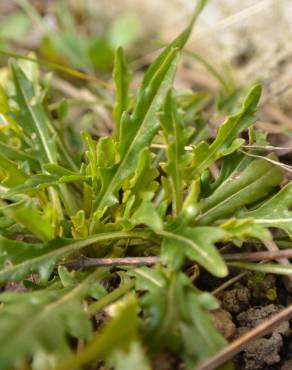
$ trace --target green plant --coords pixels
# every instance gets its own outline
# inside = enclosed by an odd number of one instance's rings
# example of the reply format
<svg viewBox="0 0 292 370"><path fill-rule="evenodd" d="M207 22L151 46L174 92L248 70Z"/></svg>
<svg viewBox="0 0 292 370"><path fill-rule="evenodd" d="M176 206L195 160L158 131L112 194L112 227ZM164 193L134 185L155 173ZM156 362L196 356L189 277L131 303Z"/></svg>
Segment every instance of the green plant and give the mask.
<svg viewBox="0 0 292 370"><path fill-rule="evenodd" d="M139 21L135 15L126 11L114 20L105 22L104 15L100 16L99 12L93 12L94 8L85 2L71 3L61 0L51 3L49 9L50 19L53 24L49 24L47 20L42 16L37 8L30 1L24 0L15 0L22 11L11 14L6 21L0 28L0 42L9 47L9 41L14 40L19 42L25 37L29 36L28 31L33 29L33 25L41 32L37 44L37 49L41 56L51 62L73 67L92 74L96 72L103 73L110 73L113 66L115 48L119 46L130 47L140 38L141 30ZM43 4L44 11L47 4ZM98 23L99 27L95 27Z"/></svg>
<svg viewBox="0 0 292 370"><path fill-rule="evenodd" d="M281 189L283 171L274 154L259 159L250 156L259 152L253 149L242 150L245 141L239 134L250 128L250 140L261 88L258 84L251 88L237 113L230 115L219 128L215 139L200 140L201 128L206 128L201 95L190 91L176 91L172 86L180 53L191 31L192 24L168 46L148 68L138 92L133 97L129 90L130 77L122 48L116 54L114 74L116 93L113 115L116 126L112 134L106 137L94 138L87 132L82 133L83 145L76 149L62 123L66 110L63 100L57 105L58 119L50 109L50 88L38 78L39 71L35 63L24 69L15 59L9 62L10 78L0 90L1 129L0 134L0 173L1 179L0 238L1 284L16 282L23 292L4 291L0 295L1 306L0 327L0 370L30 367L34 369L74 369L102 360L118 369L150 369L150 358L164 351L171 351L191 370L226 345L225 339L216 331L209 313L220 305L213 296L196 288L187 272L184 262L189 261L219 278L227 276L229 267L218 247L228 242L240 247L243 242L272 239L269 227L276 228L291 236L291 217L292 188L290 183ZM69 271L66 265L84 267L87 263L80 256L104 258L146 257L150 255L161 256L161 262L152 267L94 268L84 271ZM290 266L236 263L247 268L291 274ZM95 335L91 318L105 308L110 318ZM220 176L212 180L210 169L216 162L220 167ZM193 22L201 9L203 2L198 6Z"/></svg>

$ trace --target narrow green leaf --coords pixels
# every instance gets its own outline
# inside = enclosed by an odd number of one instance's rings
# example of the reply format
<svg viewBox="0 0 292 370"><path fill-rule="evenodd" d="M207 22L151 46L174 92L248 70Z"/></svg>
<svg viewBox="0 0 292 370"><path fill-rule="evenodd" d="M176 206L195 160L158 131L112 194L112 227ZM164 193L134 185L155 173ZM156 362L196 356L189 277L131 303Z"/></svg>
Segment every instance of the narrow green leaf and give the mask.
<svg viewBox="0 0 292 370"><path fill-rule="evenodd" d="M246 240L252 238L256 238L263 241L271 240L272 236L268 229L258 224L256 224L252 218L246 218L240 219L230 218L225 223L220 225L221 228L228 232L229 236L228 239L233 241L236 244L240 246Z"/></svg>
<svg viewBox="0 0 292 370"><path fill-rule="evenodd" d="M246 262L228 262L227 264L230 266L249 270L271 274L288 275L292 275L292 266L288 265L283 265L274 263L265 263L265 264Z"/></svg>
<svg viewBox="0 0 292 370"><path fill-rule="evenodd" d="M50 132L48 118L41 104L33 100L35 96L33 85L28 79L15 61L10 61L10 67L12 72L16 93L16 100L19 106L19 111L16 117L19 123L23 128L32 141L32 145L37 153L37 158L44 163L56 163L57 150L54 139L52 136L52 132Z"/></svg>
<svg viewBox="0 0 292 370"><path fill-rule="evenodd" d="M9 218L22 225L42 240L45 241L51 240L54 236L54 230L50 223L48 219L43 216L37 209L32 207L32 205L26 202L19 202L8 206L1 207L1 211Z"/></svg>
<svg viewBox="0 0 292 370"><path fill-rule="evenodd" d="M147 89L141 90L139 96L133 115L129 117L124 116L121 122L121 132L119 150L121 159L119 163L109 168L105 168L100 170L102 186L94 205L95 210L100 210L117 202L117 192L122 184L135 170L140 152L149 145L154 136L157 132L159 127L159 122L156 116L157 111L159 110L167 92L172 83L176 69L177 59L177 50L172 49L157 70Z"/></svg>
<svg viewBox="0 0 292 370"><path fill-rule="evenodd" d="M57 134L52 125L44 107L36 95L33 83L29 80L16 62L12 60L10 63L10 68L12 73L16 94L16 100L19 109L15 116L19 126L23 128L31 147L42 165L47 164L45 163L57 164L58 155L57 144L58 139ZM78 208L74 197L64 184L59 186L59 188L66 211L70 215L75 214ZM59 217L62 218L63 216L58 195L55 189L50 189L51 197L54 201L54 205L59 212Z"/></svg>
<svg viewBox="0 0 292 370"><path fill-rule="evenodd" d="M43 252L41 251L42 245L38 243L31 244L15 240L11 240L4 237L0 235L0 264L1 268L4 268L6 263L9 262L13 264L16 264L22 261L39 255Z"/></svg>
<svg viewBox="0 0 292 370"><path fill-rule="evenodd" d="M170 178L170 182L172 190L172 208L175 217L180 212L183 204L184 182L184 176L185 170L190 159L190 153L186 153L185 147L188 143L188 139L191 132L184 125L182 115L179 111L175 100L170 91L166 98L163 112L160 115L161 124L165 135L167 146L167 155L168 161L163 167L163 168Z"/></svg>
<svg viewBox="0 0 292 370"><path fill-rule="evenodd" d="M69 170L66 168L57 164L49 163L48 163L43 166L46 171L53 175L67 176L71 176L79 175L79 174L70 170Z"/></svg>
<svg viewBox="0 0 292 370"><path fill-rule="evenodd" d="M148 226L152 229L157 232L161 231L163 227L163 223L160 217L153 204L150 202L144 201L140 206L135 212L131 218L131 221L135 223L136 225L143 224Z"/></svg>
<svg viewBox="0 0 292 370"><path fill-rule="evenodd" d="M45 245L40 249L40 253L34 249L32 250L34 254L33 255L25 254L24 259L17 259L15 264L6 265L0 272L0 282L11 281L18 281L28 274L35 272L39 274L42 280L47 280L52 272L57 262L75 253L85 247L92 244L104 241L108 241L117 239L130 238L142 239L147 238L146 234L134 232L130 233L122 232L109 232L99 234L83 239L75 241L71 239L56 239ZM5 256L9 262L9 250L7 248Z"/></svg>
<svg viewBox="0 0 292 370"><path fill-rule="evenodd" d="M251 217L258 223L263 226L268 227L274 227L279 228L287 232L292 237L292 213L291 209L292 205L292 184L290 183L283 188L275 195L255 210L245 213L245 217Z"/></svg>
<svg viewBox="0 0 292 370"><path fill-rule="evenodd" d="M144 148L141 152L139 156L137 166L134 174L126 185L123 186L124 193L123 198L123 202L125 203L128 201L129 197L134 196L136 202L142 201L151 201L158 186L158 182L154 181L158 176L159 172L153 163L153 155L149 148Z"/></svg>
<svg viewBox="0 0 292 370"><path fill-rule="evenodd" d="M19 168L16 163L13 162L6 157L2 154L0 154L0 171L4 171L6 175L6 177L2 180L2 184L3 184L8 187L11 187L19 185L23 183L27 180L28 176L25 172L20 169Z"/></svg>
<svg viewBox="0 0 292 370"><path fill-rule="evenodd" d="M86 165L85 171L86 175L91 176L92 180L92 187L94 191L96 191L98 186L99 178L98 168L97 157L97 144L95 140L94 141L89 132L83 131L81 133L84 143L85 148L85 152L88 162L87 167Z"/></svg>
<svg viewBox="0 0 292 370"><path fill-rule="evenodd" d="M68 335L77 338L89 338L92 330L90 322L82 306L82 300L90 294L91 285L99 278L101 278L104 271L99 270L90 275L73 288L69 288L54 290L39 290L31 292L21 293L5 293L0 295L0 301L5 305L1 308L0 357L1 370L9 370L16 367L22 361L36 358L41 350L42 352L55 361L59 360L71 352L68 339ZM49 367L49 362L46 367Z"/></svg>
<svg viewBox="0 0 292 370"><path fill-rule="evenodd" d="M226 233L222 229L214 227L193 227L195 228L186 227L181 229L177 229L173 231L164 231L160 232L164 239L163 241L161 255L163 261L169 264L176 269L180 268L185 256L197 262L205 268L212 274L219 277L225 277L228 271L225 264L215 246L215 243L222 240L226 237Z"/></svg>
<svg viewBox="0 0 292 370"><path fill-rule="evenodd" d="M210 146L206 142L202 142L194 148L194 164L193 162L194 169L192 172L192 176L200 175L213 163L220 158L233 152L243 144L243 140L237 138L238 134L251 125L255 120L255 116L254 116L261 93L261 85L255 85L250 91L244 101L242 108L240 112L228 118L219 128L216 138Z"/></svg>
<svg viewBox="0 0 292 370"><path fill-rule="evenodd" d="M246 156L242 153L237 151L227 156L222 159L222 165L220 169L220 173L217 179L213 182L207 184L207 187L205 186L202 196L204 198L208 197L211 194L226 180L234 173L242 172L242 171L252 160Z"/></svg>
<svg viewBox="0 0 292 370"><path fill-rule="evenodd" d="M33 168L37 168L38 166L38 160L34 157L32 155L28 154L22 150L16 148L1 141L0 142L0 151L3 156L12 161L23 161L23 162L27 161L32 167Z"/></svg>
<svg viewBox="0 0 292 370"><path fill-rule="evenodd" d="M97 164L99 168L104 168L112 166L117 162L117 152L115 143L112 137L108 137L106 136L99 139L97 144L96 151L96 158Z"/></svg>
<svg viewBox="0 0 292 370"><path fill-rule="evenodd" d="M129 92L129 84L131 79L131 75L128 69L126 60L124 54L123 50L120 46L116 51L115 58L115 63L114 67L113 76L115 82L116 90L116 100L113 111L113 116L115 120L116 125L115 129L116 135L117 140L119 140L120 130L120 122L123 112L126 112L128 109L130 101Z"/></svg>
<svg viewBox="0 0 292 370"><path fill-rule="evenodd" d="M47 174L41 174L33 176L32 176L26 179L26 181L19 185L15 186L9 190L6 194L7 197L17 194L26 193L30 192L35 193L40 190L48 187L53 185L57 185L58 181L60 177Z"/></svg>
<svg viewBox="0 0 292 370"><path fill-rule="evenodd" d="M192 31L192 29L199 15L204 8L208 0L198 0L190 23L182 33L174 40L170 43L151 65L144 75L142 86L143 88L147 87L154 76L158 68L162 63L169 53L173 48L177 48L182 49L186 43Z"/></svg>
<svg viewBox="0 0 292 370"><path fill-rule="evenodd" d="M165 288L167 283L165 277L161 272L160 270L154 267L154 268L145 267L141 267L130 271L129 272L130 275L135 277L135 283L138 290L151 290L149 291L155 290L158 288Z"/></svg>
<svg viewBox="0 0 292 370"><path fill-rule="evenodd" d="M145 75L142 84L134 111L131 116L124 114L121 121L119 150L121 161L116 165L101 171L102 186L94 205L94 210L101 210L117 202L117 192L123 182L135 169L138 159L139 153L150 144L159 127L159 122L156 115L162 104L174 78L176 68L178 51L183 48L191 32L194 23L198 15L205 5L205 1L201 0L198 4L191 22L184 32L173 41L156 59L151 65Z"/></svg>
<svg viewBox="0 0 292 370"><path fill-rule="evenodd" d="M116 306L117 310L115 315L103 328L84 349L80 351L74 356L69 357L54 368L54 370L59 370L76 369L88 364L95 360L105 359L110 362L117 354L128 353L133 343L137 342L138 337L137 302L133 295L127 295L121 302L117 302ZM139 358L143 360L141 364L143 370L147 370L150 369L143 355Z"/></svg>
<svg viewBox="0 0 292 370"><path fill-rule="evenodd" d="M76 174L64 176L60 175L38 174L40 175L31 176L21 185L16 186L8 190L5 194L6 198L16 194L26 193L32 195L33 195L44 189L55 186L56 187L62 184L69 183L74 183L80 181L85 181L86 179L85 175ZM61 196L63 198L65 193L67 189L63 189ZM71 210L73 214L76 212L72 211L76 209L75 208ZM71 215L71 212L68 213Z"/></svg>
<svg viewBox="0 0 292 370"><path fill-rule="evenodd" d="M124 14L120 14L119 17L115 18L108 31L108 39L111 46L115 49L120 46L124 47L133 45L136 40L141 36L141 28L140 19L137 15L125 12Z"/></svg>
<svg viewBox="0 0 292 370"><path fill-rule="evenodd" d="M147 319L144 329L146 333L145 337L147 345L153 354L169 350L184 360L188 368L195 368L199 361L203 360L214 354L219 350L226 345L224 338L218 333L214 327L212 320L207 311L211 307L219 307L215 299L206 293L202 293L195 289L190 279L184 274L180 272L175 272L169 273L169 270L144 268L142 269L135 269L134 276L137 276L137 289L144 293L141 299L141 304Z"/></svg>
<svg viewBox="0 0 292 370"><path fill-rule="evenodd" d="M203 362L224 348L227 344L225 338L217 330L214 325L212 318L200 301L200 295L188 293L185 300L186 307L184 308L184 312L188 312L189 320L185 320L181 325L181 335L182 335L185 352L184 358L188 367L193 369L197 367L198 363Z"/></svg>
<svg viewBox="0 0 292 370"><path fill-rule="evenodd" d="M262 159L254 161L241 172L240 173L234 172L217 188L211 196L201 201L201 214L196 218L196 222L201 225L207 225L218 219L223 219L234 214L237 210L246 205L251 204L265 197L275 186L279 185L283 177L283 170L277 166Z"/></svg>

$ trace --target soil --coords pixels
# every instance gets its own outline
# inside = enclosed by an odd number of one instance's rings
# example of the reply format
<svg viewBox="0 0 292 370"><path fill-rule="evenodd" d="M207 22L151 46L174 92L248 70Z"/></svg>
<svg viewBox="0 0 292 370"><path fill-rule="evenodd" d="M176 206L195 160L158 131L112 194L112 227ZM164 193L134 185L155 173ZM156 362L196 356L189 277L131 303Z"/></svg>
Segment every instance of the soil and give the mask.
<svg viewBox="0 0 292 370"><path fill-rule="evenodd" d="M272 365L280 363L281 359L280 352L284 344L284 337L289 335L290 331L289 322L283 322L270 334L265 337L254 340L250 345L246 346L238 360L239 360L239 368L249 370L263 369L267 365ZM282 306L278 306L270 303L269 305L260 307L252 307L247 310L240 313L236 316L237 325L237 337L248 331L273 315L283 308Z"/></svg>
<svg viewBox="0 0 292 370"><path fill-rule="evenodd" d="M282 367L281 366L281 370L291 370L292 368L292 359L285 361Z"/></svg>
<svg viewBox="0 0 292 370"><path fill-rule="evenodd" d="M225 338L229 339L233 338L236 332L236 327L233 321L232 322L232 317L230 313L228 311L221 309L219 309L213 313L213 317L214 323L218 331L220 331Z"/></svg>
<svg viewBox="0 0 292 370"><path fill-rule="evenodd" d="M291 297L285 287L281 278L270 275L263 277L255 284L255 275L251 274L241 282L236 284L220 294L218 298L221 302L221 309L213 313L214 322L217 328L224 336L228 341L232 341L269 318L278 312L291 301ZM261 338L255 339L252 343L245 347L235 360L237 370L292 370L292 332L289 322L283 322L269 334ZM269 295L270 289L274 289L276 295Z"/></svg>
<svg viewBox="0 0 292 370"><path fill-rule="evenodd" d="M182 369L182 367L180 363L176 357L169 352L163 352L165 353L161 353L153 358L151 364L151 368L154 370L178 370Z"/></svg>
<svg viewBox="0 0 292 370"><path fill-rule="evenodd" d="M250 296L250 292L248 288L240 285L238 285L238 287L229 290L225 292L224 291L221 297L220 296L222 303L222 308L231 313L236 313L240 312L248 307L249 307Z"/></svg>

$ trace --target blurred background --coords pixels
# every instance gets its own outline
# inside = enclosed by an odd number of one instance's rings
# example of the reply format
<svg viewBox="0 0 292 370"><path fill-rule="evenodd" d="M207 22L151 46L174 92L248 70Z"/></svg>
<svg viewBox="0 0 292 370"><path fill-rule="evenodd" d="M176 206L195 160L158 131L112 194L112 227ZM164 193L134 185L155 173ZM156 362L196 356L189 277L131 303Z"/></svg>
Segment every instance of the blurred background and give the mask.
<svg viewBox="0 0 292 370"><path fill-rule="evenodd" d="M0 45L2 69L0 75L0 81L5 79L7 58L12 53L39 58L46 73L54 71L52 86L58 99L63 96L74 101L87 102L88 106L80 124L89 128L98 116L99 135L108 132L111 128L112 122L109 113L103 106L112 102L112 72L115 50L119 45L125 48L130 68L134 73L133 88L137 86L144 71L155 56L157 51L163 44L172 40L186 25L196 4L194 0L32 0L0 1ZM176 82L177 87L206 92L212 95L218 100L222 115L229 112L230 102L237 98L239 93L256 80L262 81L264 91L260 106L258 127L268 134L273 144L291 146L292 118L292 0L210 0L198 20L183 57ZM61 71L45 62L55 63L64 67L70 67L89 76L108 82L104 84L95 83L89 78L77 78ZM215 127L222 117L213 118Z"/></svg>

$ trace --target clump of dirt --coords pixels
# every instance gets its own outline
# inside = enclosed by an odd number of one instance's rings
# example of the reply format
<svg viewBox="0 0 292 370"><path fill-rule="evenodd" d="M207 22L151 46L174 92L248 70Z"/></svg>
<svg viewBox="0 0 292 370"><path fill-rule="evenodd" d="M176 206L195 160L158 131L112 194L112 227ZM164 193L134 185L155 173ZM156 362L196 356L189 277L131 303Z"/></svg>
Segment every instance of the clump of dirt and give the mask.
<svg viewBox="0 0 292 370"><path fill-rule="evenodd" d="M97 313L93 316L94 320L93 321L94 324L96 329L100 328L108 318L108 315L105 310L103 310Z"/></svg>
<svg viewBox="0 0 292 370"><path fill-rule="evenodd" d="M217 329L226 339L230 339L231 338L235 335L236 331L236 327L233 321L232 322L232 317L230 313L227 311L222 309L218 309L212 313L214 324Z"/></svg>
<svg viewBox="0 0 292 370"><path fill-rule="evenodd" d="M19 292L17 293L26 292L28 290L24 285L22 282L10 282L5 285L5 291L8 292Z"/></svg>
<svg viewBox="0 0 292 370"><path fill-rule="evenodd" d="M280 311L288 304L292 303L292 297L287 290L281 278L271 275L249 273L238 283L228 290L221 292L218 296L221 302L221 309L213 313L214 322L216 327L226 339L230 342L248 332ZM292 370L292 351L289 350L291 344L292 349L291 335L292 331L289 325L289 320L280 324L270 333L260 338L254 340L242 350L235 360L237 370Z"/></svg>
<svg viewBox="0 0 292 370"><path fill-rule="evenodd" d="M284 363L281 368L281 370L291 370L292 368L292 359L289 360L284 362Z"/></svg>
<svg viewBox="0 0 292 370"><path fill-rule="evenodd" d="M241 356L239 356L239 362L243 364L238 368L241 370L256 370L263 369L265 366L279 363L281 360L280 352L283 346L283 336L288 335L290 330L289 323L288 321L282 323L276 328L275 328L271 334L263 338L256 339L243 349ZM260 307L252 307L245 311L237 314L236 319L238 325L237 336L240 336L270 317L280 311L284 307L271 304Z"/></svg>
<svg viewBox="0 0 292 370"><path fill-rule="evenodd" d="M245 311L240 313L236 316L236 320L240 328L252 328L258 325L263 321L267 319L278 312L284 307L273 304L270 304L265 306L259 307L253 307ZM275 330L274 328L274 333L277 333L285 335L289 332L289 322L282 322Z"/></svg>
<svg viewBox="0 0 292 370"><path fill-rule="evenodd" d="M27 278L22 282L9 282L3 286L3 291L9 292L20 293L26 292L32 290L30 284L38 284L40 281L39 277L35 274L31 274L27 276Z"/></svg>
<svg viewBox="0 0 292 370"><path fill-rule="evenodd" d="M181 368L181 365L178 360L176 356L175 356L169 352L163 352L154 357L151 362L152 367L150 367L154 370L177 370Z"/></svg>
<svg viewBox="0 0 292 370"><path fill-rule="evenodd" d="M271 365L276 364L280 362L281 358L279 353L283 345L283 341L280 334L274 334L269 338L261 338L257 339L250 344L244 348L242 355L242 360L243 364L237 369L244 370L258 370L263 369L265 365Z"/></svg>
<svg viewBox="0 0 292 370"><path fill-rule="evenodd" d="M246 309L249 305L250 299L251 297L250 290L246 287L240 284L238 284L235 288L224 292L220 294L219 299L221 300L223 309L231 313L238 313Z"/></svg>

